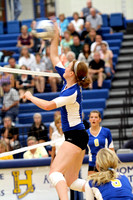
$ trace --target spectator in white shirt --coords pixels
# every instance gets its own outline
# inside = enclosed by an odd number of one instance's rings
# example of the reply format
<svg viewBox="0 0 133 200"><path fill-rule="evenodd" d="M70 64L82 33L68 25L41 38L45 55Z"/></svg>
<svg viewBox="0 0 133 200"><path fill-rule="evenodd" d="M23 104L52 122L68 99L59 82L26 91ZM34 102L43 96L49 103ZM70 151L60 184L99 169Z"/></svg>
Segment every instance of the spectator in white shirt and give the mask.
<svg viewBox="0 0 133 200"><path fill-rule="evenodd" d="M25 47L22 47L20 58L19 57L18 63L20 67L23 65L27 66L27 68L31 70L35 63L35 56L33 54L29 53L28 48L24 46Z"/></svg>
<svg viewBox="0 0 133 200"><path fill-rule="evenodd" d="M76 31L79 33L81 33L82 29L83 31L84 24L84 20L79 18L79 15L76 11L73 15L74 20L71 21L71 22L74 26Z"/></svg>
<svg viewBox="0 0 133 200"><path fill-rule="evenodd" d="M96 35L95 43L94 41L91 46L91 49L92 57L96 51L100 51L101 50L101 46L103 42L104 43L107 45L107 49L109 49L109 46L107 42L102 40L102 36L100 35Z"/></svg>
<svg viewBox="0 0 133 200"><path fill-rule="evenodd" d="M43 147L38 147L34 149L26 151L23 156L24 159L40 158L42 158L48 157L48 154L45 148L42 146ZM27 143L28 146L36 145L38 143L35 137L34 136L30 136L29 138L28 136Z"/></svg>

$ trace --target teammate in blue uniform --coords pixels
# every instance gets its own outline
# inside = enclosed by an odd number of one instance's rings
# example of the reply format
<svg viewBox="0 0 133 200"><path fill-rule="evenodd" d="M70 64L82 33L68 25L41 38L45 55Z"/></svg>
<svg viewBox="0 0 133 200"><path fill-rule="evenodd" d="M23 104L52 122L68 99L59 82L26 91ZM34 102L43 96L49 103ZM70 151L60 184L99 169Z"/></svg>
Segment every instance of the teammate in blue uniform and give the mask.
<svg viewBox="0 0 133 200"><path fill-rule="evenodd" d="M61 200L68 200L68 191L67 187L70 186L71 189L81 191L86 180L78 179L79 170L80 170L87 145L88 141L88 135L83 124L82 119L82 109L81 104L82 98L81 87L89 87L90 82L90 78L88 76L88 69L87 65L83 62L75 61L71 62L67 68L64 68L59 59L58 54L58 50L59 32L57 26L55 26L55 34L51 44L50 52L53 65L64 81L64 85L61 92L59 97L50 101L43 100L35 97L30 94L32 93L26 92L25 95L26 98L31 101L39 107L45 110L51 110L56 108L61 107L61 115L62 127L65 137L65 141L60 148L51 166L50 173L50 179L54 186L55 186L59 196Z"/></svg>
<svg viewBox="0 0 133 200"><path fill-rule="evenodd" d="M89 176L89 180L86 184L85 187L87 187L86 194L86 200L94 200L95 197L98 200L133 200L132 188L128 179L126 176L116 172L116 167L117 169L119 159L118 158L114 151L111 150L106 148L100 149L96 157L96 166L99 172L96 173Z"/></svg>
<svg viewBox="0 0 133 200"><path fill-rule="evenodd" d="M93 111L91 111L89 117L90 124L90 128L87 130L89 137L88 146L89 162L88 175L89 175L95 171L97 171L96 166L95 168L96 156L97 154L100 149L105 147L110 149L113 150L114 150L113 142L112 140L112 136L110 130L107 128L101 127L100 125L101 119L101 115L99 111L95 110Z"/></svg>

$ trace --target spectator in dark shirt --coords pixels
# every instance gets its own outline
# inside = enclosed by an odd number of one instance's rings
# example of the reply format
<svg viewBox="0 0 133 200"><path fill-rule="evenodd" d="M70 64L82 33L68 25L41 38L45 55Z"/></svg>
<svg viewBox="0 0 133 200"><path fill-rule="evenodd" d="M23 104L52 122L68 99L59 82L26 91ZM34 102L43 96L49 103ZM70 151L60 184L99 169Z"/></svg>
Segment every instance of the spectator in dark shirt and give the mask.
<svg viewBox="0 0 133 200"><path fill-rule="evenodd" d="M98 87L99 89L102 88L103 81L106 77L106 75L104 73L105 62L101 59L100 58L100 54L99 52L95 52L94 55L94 59L90 62L89 67L89 72L91 77L93 81L97 80L98 84Z"/></svg>
<svg viewBox="0 0 133 200"><path fill-rule="evenodd" d="M73 38L73 45L70 46L71 49L75 54L77 60L80 53L81 52L82 52L83 45L80 43L80 38L76 35L74 35Z"/></svg>
<svg viewBox="0 0 133 200"><path fill-rule="evenodd" d="M90 47L91 45L91 44L95 42L96 34L96 33L95 29L90 28L92 29L90 30L89 34L87 34L85 39L85 43L89 44Z"/></svg>
<svg viewBox="0 0 133 200"><path fill-rule="evenodd" d="M3 83L2 86L4 94L3 99L3 105L1 111L1 115L2 119L7 116L10 116L13 121L15 122L19 109L18 111L19 97L17 90L16 90L13 88L10 87L12 86L8 83Z"/></svg>
<svg viewBox="0 0 133 200"><path fill-rule="evenodd" d="M92 4L91 0L87 0L86 5L86 7L82 9L80 16L84 18L86 18L89 14L90 16L90 9L92 8ZM100 15L100 13L96 8L96 13L99 13Z"/></svg>
<svg viewBox="0 0 133 200"><path fill-rule="evenodd" d="M21 103L26 103L27 101L27 99L23 98L24 93L27 91L30 91L33 95L34 89L34 81L31 75L23 74L22 74L18 76L16 83L16 88L19 90L20 100ZM24 65L22 65L21 69L23 70L27 70L27 67Z"/></svg>
<svg viewBox="0 0 133 200"><path fill-rule="evenodd" d="M34 122L31 127L28 134L28 137L31 136L37 137L36 138L39 143L48 141L48 133L47 128L42 122L42 117L40 113L35 113L33 118L34 120Z"/></svg>
<svg viewBox="0 0 133 200"><path fill-rule="evenodd" d="M70 30L71 36L78 35L76 36L80 37L80 34L76 31L74 26L73 23L69 23L68 28L69 32Z"/></svg>
<svg viewBox="0 0 133 200"><path fill-rule="evenodd" d="M86 22L85 25L85 29L82 31L80 39L82 40L80 41L84 41L85 40L87 33L88 35L91 29L91 26L90 22Z"/></svg>
<svg viewBox="0 0 133 200"><path fill-rule="evenodd" d="M21 34L18 38L17 47L22 48L24 46L25 46L30 50L33 46L34 44L32 36L28 33L28 27L25 25L24 24L21 28Z"/></svg>
<svg viewBox="0 0 133 200"><path fill-rule="evenodd" d="M5 117L3 121L4 122L4 126L1 130L1 139L5 141L6 142L8 146L8 149L9 151L11 146L11 149L16 149L20 147L19 141L18 139L19 133L18 128L13 125L12 122L11 118L9 117Z"/></svg>
<svg viewBox="0 0 133 200"><path fill-rule="evenodd" d="M129 149L133 149L133 139L132 139L128 141L127 141L124 146L124 148Z"/></svg>

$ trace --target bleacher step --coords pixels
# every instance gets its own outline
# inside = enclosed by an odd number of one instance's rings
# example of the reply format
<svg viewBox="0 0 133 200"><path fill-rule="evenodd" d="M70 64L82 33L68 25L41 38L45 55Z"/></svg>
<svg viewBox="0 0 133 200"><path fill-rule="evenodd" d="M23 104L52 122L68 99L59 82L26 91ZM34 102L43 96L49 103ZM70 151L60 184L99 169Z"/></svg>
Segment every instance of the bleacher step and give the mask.
<svg viewBox="0 0 133 200"><path fill-rule="evenodd" d="M118 129L120 125L121 121L120 122L120 118L118 119L104 119L101 123L101 125L110 129ZM131 117L130 119L129 117L128 124L126 127L127 128L132 128L133 126L133 117Z"/></svg>
<svg viewBox="0 0 133 200"><path fill-rule="evenodd" d="M132 66L131 62L128 62L124 63L118 63L116 66L116 70L117 70L121 71L126 70L126 71L131 69L132 67Z"/></svg>
<svg viewBox="0 0 133 200"><path fill-rule="evenodd" d="M133 35L127 35L129 34L123 36L124 41L125 40L133 40Z"/></svg>
<svg viewBox="0 0 133 200"><path fill-rule="evenodd" d="M115 73L115 77L113 78L118 79L128 79L130 76L130 72L128 71L124 72L117 72Z"/></svg>
<svg viewBox="0 0 133 200"><path fill-rule="evenodd" d="M111 98L107 100L106 105L107 108L117 108L122 107L123 103L123 102L125 98L124 97L122 98Z"/></svg>
<svg viewBox="0 0 133 200"><path fill-rule="evenodd" d="M133 47L133 41L123 41L122 43L122 47Z"/></svg>
<svg viewBox="0 0 133 200"><path fill-rule="evenodd" d="M111 132L113 139L119 139L119 129L111 129ZM126 134L127 138L131 138L133 133L133 129L131 128L126 128Z"/></svg>
<svg viewBox="0 0 133 200"><path fill-rule="evenodd" d="M118 108L117 109L115 108L107 108L104 112L104 119L119 118L120 118L123 111L123 108L122 107ZM131 117L132 116L133 118L133 108L130 109L130 114L125 115L128 117L129 115Z"/></svg>
<svg viewBox="0 0 133 200"><path fill-rule="evenodd" d="M124 79L119 80L121 81L117 80L112 82L112 88L127 88L129 85L129 80L125 79L127 80Z"/></svg>
<svg viewBox="0 0 133 200"><path fill-rule="evenodd" d="M133 49L121 49L120 51L120 55L122 55L125 54L123 55L129 54L133 54Z"/></svg>
<svg viewBox="0 0 133 200"><path fill-rule="evenodd" d="M112 89L109 94L109 97L112 98L118 98L125 97L127 89Z"/></svg>
<svg viewBox="0 0 133 200"><path fill-rule="evenodd" d="M133 60L133 56L131 55L127 56L125 55L123 56L119 56L118 58L118 62L125 62L129 61L129 62Z"/></svg>

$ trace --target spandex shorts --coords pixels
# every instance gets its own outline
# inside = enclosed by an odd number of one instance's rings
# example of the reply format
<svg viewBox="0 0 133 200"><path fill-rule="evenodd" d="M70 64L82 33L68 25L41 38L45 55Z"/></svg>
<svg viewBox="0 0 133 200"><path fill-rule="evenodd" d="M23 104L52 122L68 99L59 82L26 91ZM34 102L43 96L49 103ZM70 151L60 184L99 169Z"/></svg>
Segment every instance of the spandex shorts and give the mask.
<svg viewBox="0 0 133 200"><path fill-rule="evenodd" d="M88 169L88 171L93 171L98 172L97 168L95 167L97 166L89 166Z"/></svg>
<svg viewBox="0 0 133 200"><path fill-rule="evenodd" d="M85 150L87 146L89 138L88 134L85 129L81 130L73 130L64 132L65 137L65 141L69 142L79 147L83 150Z"/></svg>

